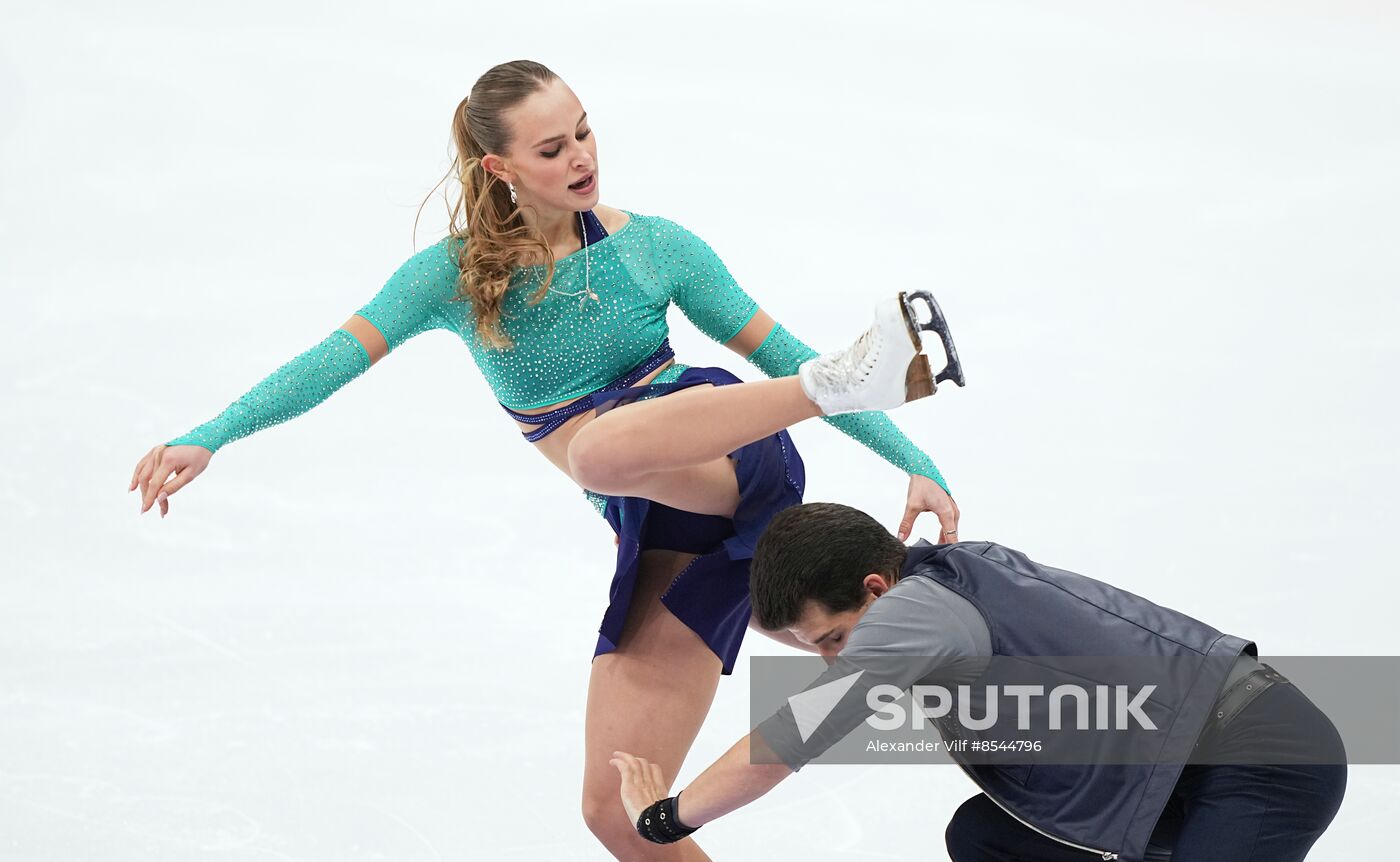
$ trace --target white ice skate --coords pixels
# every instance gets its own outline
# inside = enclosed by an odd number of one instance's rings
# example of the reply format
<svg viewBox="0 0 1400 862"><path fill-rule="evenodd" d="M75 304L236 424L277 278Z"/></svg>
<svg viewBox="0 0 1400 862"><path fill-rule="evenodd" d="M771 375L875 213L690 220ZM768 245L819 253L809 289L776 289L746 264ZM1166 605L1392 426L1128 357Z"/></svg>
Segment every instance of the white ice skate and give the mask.
<svg viewBox="0 0 1400 862"><path fill-rule="evenodd" d="M960 386L964 385L961 368L941 311L926 290L882 299L875 305L875 323L848 348L812 358L799 366L799 379L805 393L826 415L872 410L887 410L934 393L937 381L948 379ZM920 335L922 329L937 330L947 352L948 363L936 379L932 374ZM912 306L912 299L926 299L932 317L929 323L919 323Z"/></svg>

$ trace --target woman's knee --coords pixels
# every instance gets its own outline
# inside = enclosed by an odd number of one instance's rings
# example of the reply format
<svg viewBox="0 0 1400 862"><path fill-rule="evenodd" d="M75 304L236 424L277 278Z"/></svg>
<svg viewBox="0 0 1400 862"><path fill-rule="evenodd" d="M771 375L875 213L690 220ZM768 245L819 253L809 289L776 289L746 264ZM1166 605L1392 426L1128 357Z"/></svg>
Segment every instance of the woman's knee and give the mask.
<svg viewBox="0 0 1400 862"><path fill-rule="evenodd" d="M626 825L624 818L619 815L624 812L619 798L609 799L607 794L585 784L582 800L582 814L586 825L595 836L607 843L606 838L614 836L619 830L619 824Z"/></svg>
<svg viewBox="0 0 1400 862"><path fill-rule="evenodd" d="M630 822L622 805L618 785L605 786L600 782L591 783L586 782L583 790L582 811L584 821L591 833L612 853L620 858L631 858L638 851L659 845L650 845L636 833L635 827Z"/></svg>
<svg viewBox="0 0 1400 862"><path fill-rule="evenodd" d="M617 441L611 436L595 428L596 420L580 429L569 442L567 453L570 474L581 486L602 494L620 493L626 479L626 460L619 458Z"/></svg>

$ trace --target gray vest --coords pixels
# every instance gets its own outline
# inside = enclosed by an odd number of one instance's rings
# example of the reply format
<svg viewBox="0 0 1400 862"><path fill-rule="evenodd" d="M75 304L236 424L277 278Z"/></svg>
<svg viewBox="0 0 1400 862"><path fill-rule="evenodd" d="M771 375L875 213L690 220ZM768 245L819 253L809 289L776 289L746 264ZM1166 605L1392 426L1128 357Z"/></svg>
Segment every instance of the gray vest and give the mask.
<svg viewBox="0 0 1400 862"><path fill-rule="evenodd" d="M1097 580L1034 562L1022 553L993 542L965 542L935 546L922 539L911 547L901 577L929 577L973 603L989 627L993 656L1142 656L1235 657L1243 653L1258 656L1254 642L1221 632L1203 622ZM1202 661L1184 685L1153 696L1167 721L1159 762L1140 764L1037 764L1013 767L961 762L961 766L989 797L1022 822L1056 840L1124 862L1141 861L1156 823L1208 719L1229 672L1231 661Z"/></svg>

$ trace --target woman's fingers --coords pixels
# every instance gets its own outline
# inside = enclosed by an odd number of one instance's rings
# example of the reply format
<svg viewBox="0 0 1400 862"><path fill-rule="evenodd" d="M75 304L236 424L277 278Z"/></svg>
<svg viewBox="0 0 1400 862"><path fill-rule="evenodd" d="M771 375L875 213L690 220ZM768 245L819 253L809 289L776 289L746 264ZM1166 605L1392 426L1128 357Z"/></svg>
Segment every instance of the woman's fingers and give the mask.
<svg viewBox="0 0 1400 862"><path fill-rule="evenodd" d="M176 476L156 488L155 499L160 506L162 518L168 513L169 507L167 498L187 485L201 474L208 463L196 460L190 463L182 463L183 457L177 456L162 460L167 468L173 468Z"/></svg>
<svg viewBox="0 0 1400 862"><path fill-rule="evenodd" d="M932 512L940 519L940 542L948 535L947 531L953 531L952 535L956 537L957 523L957 513L951 497L939 483L921 474L910 474L910 478L904 515L900 523L897 534L900 541L906 541L912 534L916 520L923 512Z"/></svg>
<svg viewBox="0 0 1400 862"><path fill-rule="evenodd" d="M146 508L146 497L148 484L155 468L155 462L153 457L145 462L138 477L137 486L141 499L141 506L140 511L144 512Z"/></svg>
<svg viewBox="0 0 1400 862"><path fill-rule="evenodd" d="M210 454L198 447L171 447L161 444L151 449L138 463L134 471L128 490L140 490L142 514L158 503L162 518L169 512L168 498L201 474L208 465Z"/></svg>
<svg viewBox="0 0 1400 862"><path fill-rule="evenodd" d="M140 459L139 459L134 469L128 491L134 490L138 487L139 480L143 467L151 456L151 452L149 452Z"/></svg>
<svg viewBox="0 0 1400 862"><path fill-rule="evenodd" d="M177 468L175 477L161 486L157 491L157 497L172 495L189 483L201 472L193 465L185 465Z"/></svg>
<svg viewBox="0 0 1400 862"><path fill-rule="evenodd" d="M143 479L141 487L142 504L141 509L142 514L148 510L154 500L155 490L160 484L156 479L157 473L161 468L157 457L149 467L147 473Z"/></svg>
<svg viewBox="0 0 1400 862"><path fill-rule="evenodd" d="M950 505L947 510L938 512L938 516L942 527L940 539L942 543L951 543L959 541L959 534L958 536L960 512L950 498Z"/></svg>
<svg viewBox="0 0 1400 862"><path fill-rule="evenodd" d="M912 533L913 527L916 519L922 510L913 505L907 505L903 518L899 526L898 537L900 541L906 541Z"/></svg>
<svg viewBox="0 0 1400 862"><path fill-rule="evenodd" d="M147 452L138 462L134 470L131 484L129 490L136 490L140 485L152 464L154 459L162 446L156 446Z"/></svg>
<svg viewBox="0 0 1400 862"><path fill-rule="evenodd" d="M143 493L143 503L141 513L147 511L155 502L156 496L173 470L172 466L165 461L164 452L157 454L151 471L144 484Z"/></svg>

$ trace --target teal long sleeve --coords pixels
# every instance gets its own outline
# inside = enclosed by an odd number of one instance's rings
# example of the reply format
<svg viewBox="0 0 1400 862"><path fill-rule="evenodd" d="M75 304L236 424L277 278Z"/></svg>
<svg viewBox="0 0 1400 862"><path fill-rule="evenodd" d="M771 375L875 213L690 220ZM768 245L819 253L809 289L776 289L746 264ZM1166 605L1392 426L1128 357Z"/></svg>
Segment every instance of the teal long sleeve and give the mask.
<svg viewBox="0 0 1400 862"><path fill-rule="evenodd" d="M904 472L926 476L936 482L947 492L948 486L931 458L919 448L882 411L865 411L821 417L827 422L861 443ZM771 333L749 357L748 361L770 377L795 375L801 362L820 354L782 327L781 323L776 323Z"/></svg>
<svg viewBox="0 0 1400 862"><path fill-rule="evenodd" d="M368 355L358 339L344 330L337 329L319 343L283 365L230 405L216 417L181 436L168 441L165 445L199 445L215 453L223 445L303 414L371 367Z"/></svg>

